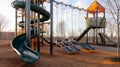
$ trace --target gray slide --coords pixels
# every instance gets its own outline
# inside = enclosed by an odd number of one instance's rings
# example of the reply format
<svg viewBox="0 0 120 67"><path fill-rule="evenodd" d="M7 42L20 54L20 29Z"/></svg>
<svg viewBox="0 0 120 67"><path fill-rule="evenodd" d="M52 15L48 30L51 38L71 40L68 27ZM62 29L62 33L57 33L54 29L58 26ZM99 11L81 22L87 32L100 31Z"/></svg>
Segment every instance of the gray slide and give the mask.
<svg viewBox="0 0 120 67"><path fill-rule="evenodd" d="M89 44L83 43L78 44L83 48L87 50L94 50L93 46L92 48Z"/></svg>
<svg viewBox="0 0 120 67"><path fill-rule="evenodd" d="M76 47L73 43L69 42L64 42L64 44L69 46L72 50L76 51L80 51L80 49Z"/></svg>
<svg viewBox="0 0 120 67"><path fill-rule="evenodd" d="M103 33L99 33L99 35L101 38L102 42L105 41L105 37L107 39L114 44L118 44L115 42L106 35Z"/></svg>
<svg viewBox="0 0 120 67"><path fill-rule="evenodd" d="M68 48L70 47L66 45L61 43L61 40L60 40L58 41L57 42L57 46L59 46L65 50L67 52L71 54L73 53L77 53L78 51Z"/></svg>

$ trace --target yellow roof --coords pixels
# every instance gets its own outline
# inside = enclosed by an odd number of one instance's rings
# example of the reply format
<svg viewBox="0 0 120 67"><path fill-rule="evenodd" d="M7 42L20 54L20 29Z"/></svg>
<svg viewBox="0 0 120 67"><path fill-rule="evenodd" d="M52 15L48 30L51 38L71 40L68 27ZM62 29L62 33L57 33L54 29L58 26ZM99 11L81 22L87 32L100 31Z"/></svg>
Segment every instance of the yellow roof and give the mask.
<svg viewBox="0 0 120 67"><path fill-rule="evenodd" d="M94 1L88 8L87 11L89 13L95 13L97 8L98 8L98 12L100 13L101 12L105 12L105 8L99 3L95 0Z"/></svg>

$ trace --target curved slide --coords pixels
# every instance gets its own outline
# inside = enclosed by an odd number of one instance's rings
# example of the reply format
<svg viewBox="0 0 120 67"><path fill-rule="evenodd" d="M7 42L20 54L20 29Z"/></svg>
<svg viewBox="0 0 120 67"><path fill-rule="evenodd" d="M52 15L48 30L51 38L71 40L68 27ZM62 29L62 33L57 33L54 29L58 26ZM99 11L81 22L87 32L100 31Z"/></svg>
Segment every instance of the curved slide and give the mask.
<svg viewBox="0 0 120 67"><path fill-rule="evenodd" d="M40 57L40 53L33 50L27 46L26 39L26 34L21 34L23 35L18 36L12 40L11 44L12 48L19 56L22 61L28 63L33 63L37 61ZM31 10L38 13L42 15L44 17L40 18L41 23L42 22L48 20L50 17L50 15L47 11L40 7L33 4L31 4ZM15 8L20 8L24 9L25 7L25 2L23 1L14 1L13 3L12 1L12 6ZM37 29L32 29L31 34L31 38L35 37L36 36L32 36L34 35L33 31ZM25 22L20 22L19 25L20 27L24 27L23 24ZM33 24L33 21L35 20L31 20L31 24Z"/></svg>

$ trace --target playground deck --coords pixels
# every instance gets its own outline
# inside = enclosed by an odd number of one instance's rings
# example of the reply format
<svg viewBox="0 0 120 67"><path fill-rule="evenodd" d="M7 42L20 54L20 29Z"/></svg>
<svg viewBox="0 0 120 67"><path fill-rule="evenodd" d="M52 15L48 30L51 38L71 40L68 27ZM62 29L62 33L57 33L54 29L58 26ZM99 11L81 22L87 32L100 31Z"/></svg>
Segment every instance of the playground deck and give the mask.
<svg viewBox="0 0 120 67"><path fill-rule="evenodd" d="M95 50L89 51L82 49L81 50L79 53L73 54L69 54L65 52L62 48L58 47L54 47L54 55L52 56L49 55L49 49L48 45L47 47L45 46L41 47L41 51L40 53L41 55L40 60L35 63L31 64L27 64L22 62L23 61L20 61L19 57L14 52L11 48L9 43L11 42L8 41L0 41L0 67L118 67L120 66L120 62L113 62L107 58L109 58L115 56L116 56L116 54L112 52L103 51L99 50Z"/></svg>

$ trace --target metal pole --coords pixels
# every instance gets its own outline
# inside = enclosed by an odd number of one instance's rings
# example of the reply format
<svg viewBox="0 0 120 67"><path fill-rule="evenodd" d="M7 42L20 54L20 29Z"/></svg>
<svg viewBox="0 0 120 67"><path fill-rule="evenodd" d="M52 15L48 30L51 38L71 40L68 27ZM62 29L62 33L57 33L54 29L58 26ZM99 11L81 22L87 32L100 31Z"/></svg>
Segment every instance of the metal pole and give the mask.
<svg viewBox="0 0 120 67"><path fill-rule="evenodd" d="M42 24L42 38L44 34L44 25L43 27L44 23L43 21ZM43 2L42 4L42 8L45 8L43 6ZM43 38L42 40L42 47L43 45Z"/></svg>
<svg viewBox="0 0 120 67"><path fill-rule="evenodd" d="M105 28L103 28L103 32L105 35ZM104 13L104 20L105 18L105 11ZM106 41L104 41L104 46L106 43ZM105 25L105 24L104 23L104 25ZM104 37L105 39L105 36Z"/></svg>
<svg viewBox="0 0 120 67"><path fill-rule="evenodd" d="M86 38L86 43L88 43L88 39L89 35L88 34L90 33L87 33ZM88 11L87 13L87 19L88 17Z"/></svg>
<svg viewBox="0 0 120 67"><path fill-rule="evenodd" d="M37 41L37 39L35 36L34 40L34 50L37 50L37 45L36 47ZM35 25L36 21L35 18L36 20L35 16L36 18L36 13L34 11L34 23ZM34 35L36 36L37 33L34 26ZM36 4L36 0L34 0L34 4Z"/></svg>
<svg viewBox="0 0 120 67"><path fill-rule="evenodd" d="M24 15L22 14L22 23L24 20ZM22 35L24 32L24 28L22 28ZM22 11L23 13L24 9L22 9Z"/></svg>
<svg viewBox="0 0 120 67"><path fill-rule="evenodd" d="M95 41L96 37L95 36L95 29L93 29L93 43L96 44ZM94 23L95 21L95 13L93 13Z"/></svg>
<svg viewBox="0 0 120 67"><path fill-rule="evenodd" d="M119 41L120 41L119 31L120 33L119 28L119 24L120 26L119 19L119 11L120 9L118 9L117 21L118 25L118 39L117 50L117 56L119 57L120 56L119 51L119 46L120 48L119 43L120 45Z"/></svg>
<svg viewBox="0 0 120 67"><path fill-rule="evenodd" d="M30 0L26 0L26 40L29 47L31 46L31 36L30 23L30 17L29 19L30 13Z"/></svg>
<svg viewBox="0 0 120 67"><path fill-rule="evenodd" d="M15 38L17 35L17 12L18 12L16 8L15 10ZM14 0L17 1L19 0Z"/></svg>
<svg viewBox="0 0 120 67"><path fill-rule="evenodd" d="M15 38L17 35L17 8L15 11L16 14L15 15Z"/></svg>
<svg viewBox="0 0 120 67"><path fill-rule="evenodd" d="M51 21L51 25L50 32L51 30L50 35L50 55L53 55L53 0L50 0L50 8L51 18L50 23Z"/></svg>
<svg viewBox="0 0 120 67"><path fill-rule="evenodd" d="M38 33L37 40L38 46L37 47L37 51L41 52L40 51L40 21L39 17L40 19L40 14L38 14L38 29L37 27L38 32L36 33ZM40 0L37 0L37 5L40 6Z"/></svg>
<svg viewBox="0 0 120 67"><path fill-rule="evenodd" d="M98 22L98 8L97 6L96 15L96 26L97 28ZM97 32L98 34L98 29L96 28L96 44L98 44L98 39Z"/></svg>

